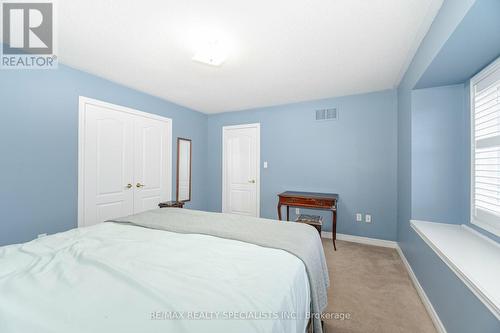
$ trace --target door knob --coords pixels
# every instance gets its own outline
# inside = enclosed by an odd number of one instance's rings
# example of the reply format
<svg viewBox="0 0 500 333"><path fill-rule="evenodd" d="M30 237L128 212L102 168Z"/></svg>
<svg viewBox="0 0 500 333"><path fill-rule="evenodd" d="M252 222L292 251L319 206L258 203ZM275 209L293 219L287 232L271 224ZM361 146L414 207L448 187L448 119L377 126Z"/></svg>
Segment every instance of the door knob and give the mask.
<svg viewBox="0 0 500 333"><path fill-rule="evenodd" d="M131 187L132 189L133 185L129 183L130 184L127 184L126 188L130 189Z"/></svg>
<svg viewBox="0 0 500 333"><path fill-rule="evenodd" d="M254 184L252 183L256 183L256 181L254 180L250 180L247 182Z"/></svg>
<svg viewBox="0 0 500 333"><path fill-rule="evenodd" d="M139 188L145 187L146 186L140 183L138 183L137 182L136 187Z"/></svg>

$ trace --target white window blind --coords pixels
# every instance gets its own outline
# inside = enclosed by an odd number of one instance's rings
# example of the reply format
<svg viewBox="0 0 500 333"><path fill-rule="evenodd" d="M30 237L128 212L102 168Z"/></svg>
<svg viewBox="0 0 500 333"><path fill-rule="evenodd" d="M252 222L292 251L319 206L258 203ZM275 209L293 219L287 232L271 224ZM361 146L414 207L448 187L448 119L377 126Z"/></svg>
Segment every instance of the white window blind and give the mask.
<svg viewBox="0 0 500 333"><path fill-rule="evenodd" d="M500 58L491 65L474 77L471 81L471 114L472 122L471 145L472 149L471 182L471 222L495 234L500 236Z"/></svg>

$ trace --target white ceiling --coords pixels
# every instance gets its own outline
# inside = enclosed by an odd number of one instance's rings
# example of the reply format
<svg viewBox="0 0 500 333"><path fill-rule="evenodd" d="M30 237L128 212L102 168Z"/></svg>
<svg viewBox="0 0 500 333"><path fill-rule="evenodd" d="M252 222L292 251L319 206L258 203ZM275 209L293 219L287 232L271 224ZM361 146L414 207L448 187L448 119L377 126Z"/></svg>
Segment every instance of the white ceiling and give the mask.
<svg viewBox="0 0 500 333"><path fill-rule="evenodd" d="M395 88L441 5L443 0L179 0L65 0L58 2L58 26L59 58L62 63L205 113L215 113ZM207 33L230 47L229 57L221 67L212 67L193 61L195 39Z"/></svg>

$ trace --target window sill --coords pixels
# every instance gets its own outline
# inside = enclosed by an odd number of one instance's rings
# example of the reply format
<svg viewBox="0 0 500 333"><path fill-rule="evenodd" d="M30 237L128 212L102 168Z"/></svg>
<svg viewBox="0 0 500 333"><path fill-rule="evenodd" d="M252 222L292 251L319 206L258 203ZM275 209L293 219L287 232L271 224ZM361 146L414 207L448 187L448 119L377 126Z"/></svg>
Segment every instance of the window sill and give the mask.
<svg viewBox="0 0 500 333"><path fill-rule="evenodd" d="M500 237L500 229L498 226L494 226L490 224L477 220L471 219L471 223L480 228L496 236Z"/></svg>
<svg viewBox="0 0 500 333"><path fill-rule="evenodd" d="M458 225L428 222L412 220L410 222L412 227L417 233L484 304L500 321L500 245L487 237L464 225Z"/></svg>

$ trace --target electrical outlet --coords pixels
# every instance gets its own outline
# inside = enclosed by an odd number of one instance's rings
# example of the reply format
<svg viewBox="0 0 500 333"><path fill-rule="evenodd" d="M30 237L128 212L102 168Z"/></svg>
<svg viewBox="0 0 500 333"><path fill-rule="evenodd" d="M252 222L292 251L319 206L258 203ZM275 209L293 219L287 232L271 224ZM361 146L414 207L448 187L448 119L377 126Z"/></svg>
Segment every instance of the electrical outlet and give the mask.
<svg viewBox="0 0 500 333"><path fill-rule="evenodd" d="M267 169L268 167L268 162L266 161L264 161L263 166L264 169Z"/></svg>
<svg viewBox="0 0 500 333"><path fill-rule="evenodd" d="M366 214L365 217L365 222L368 223L372 223L372 216L370 214Z"/></svg>
<svg viewBox="0 0 500 333"><path fill-rule="evenodd" d="M362 220L362 214L360 213L356 213L356 220L357 222L361 222Z"/></svg>
<svg viewBox="0 0 500 333"><path fill-rule="evenodd" d="M300 215L300 208L296 208L295 210L295 214L298 215Z"/></svg>

